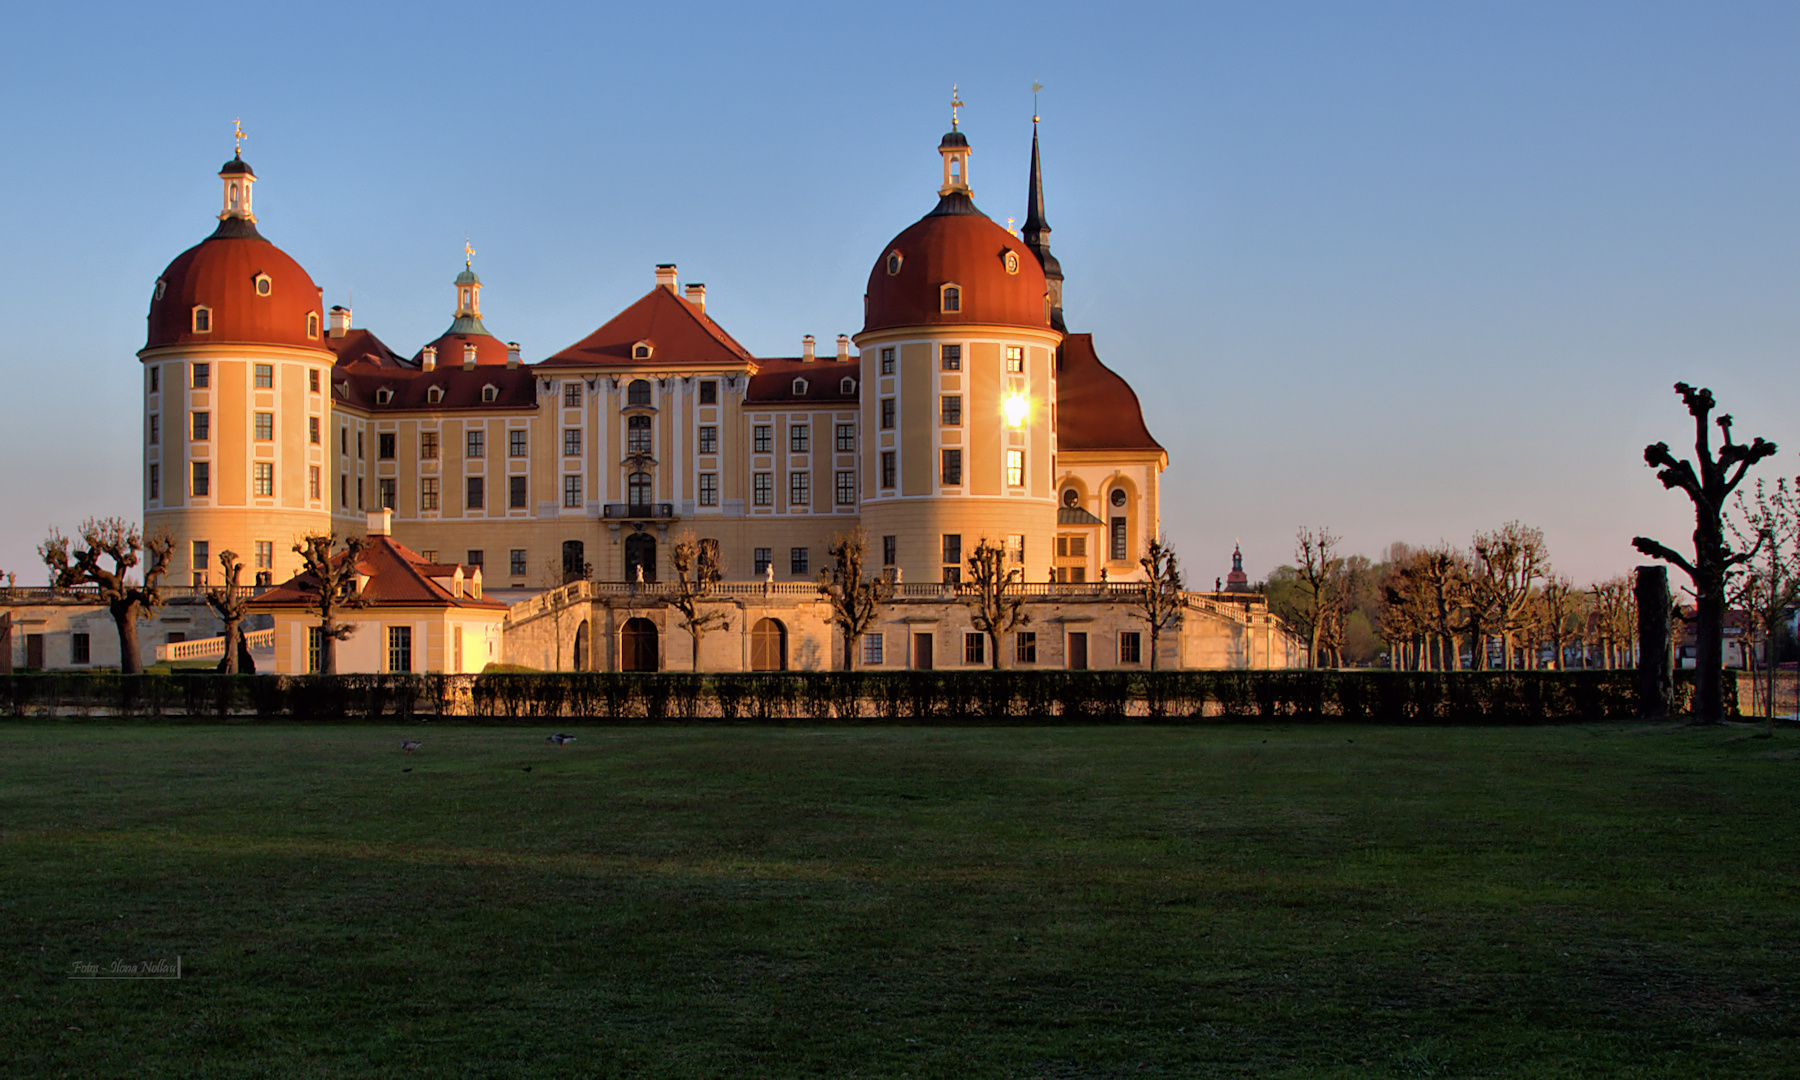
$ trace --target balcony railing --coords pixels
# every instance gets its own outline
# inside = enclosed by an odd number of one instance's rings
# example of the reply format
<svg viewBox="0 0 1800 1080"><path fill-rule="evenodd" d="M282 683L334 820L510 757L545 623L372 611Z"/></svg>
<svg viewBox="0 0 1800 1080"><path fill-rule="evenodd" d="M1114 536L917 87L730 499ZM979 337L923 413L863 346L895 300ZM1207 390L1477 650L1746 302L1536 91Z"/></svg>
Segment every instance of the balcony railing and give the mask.
<svg viewBox="0 0 1800 1080"><path fill-rule="evenodd" d="M644 503L608 502L603 505L603 519L616 519L671 520L675 518L673 502Z"/></svg>

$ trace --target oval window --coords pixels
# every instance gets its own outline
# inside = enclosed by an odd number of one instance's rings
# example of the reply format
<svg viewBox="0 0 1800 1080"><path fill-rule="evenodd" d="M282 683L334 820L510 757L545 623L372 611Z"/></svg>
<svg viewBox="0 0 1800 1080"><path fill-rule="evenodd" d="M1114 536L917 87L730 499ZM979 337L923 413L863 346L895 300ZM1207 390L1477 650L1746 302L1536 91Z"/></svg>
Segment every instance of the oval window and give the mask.
<svg viewBox="0 0 1800 1080"><path fill-rule="evenodd" d="M889 253L887 257L887 272L890 276L897 275L900 271L903 261L903 256L896 250Z"/></svg>
<svg viewBox="0 0 1800 1080"><path fill-rule="evenodd" d="M255 277L255 291L260 296L269 296L272 290L272 280L266 275L260 274Z"/></svg>
<svg viewBox="0 0 1800 1080"><path fill-rule="evenodd" d="M1127 499L1126 492L1122 489L1114 488L1110 495L1110 501L1112 506L1116 508L1125 506Z"/></svg>
<svg viewBox="0 0 1800 1080"><path fill-rule="evenodd" d="M1071 508L1078 506L1079 502L1079 494L1077 490L1073 488L1067 488L1062 493L1062 505Z"/></svg>
<svg viewBox="0 0 1800 1080"><path fill-rule="evenodd" d="M1004 255L1004 262L1005 268L1008 274L1017 274L1020 266L1019 256L1015 251L1007 250Z"/></svg>

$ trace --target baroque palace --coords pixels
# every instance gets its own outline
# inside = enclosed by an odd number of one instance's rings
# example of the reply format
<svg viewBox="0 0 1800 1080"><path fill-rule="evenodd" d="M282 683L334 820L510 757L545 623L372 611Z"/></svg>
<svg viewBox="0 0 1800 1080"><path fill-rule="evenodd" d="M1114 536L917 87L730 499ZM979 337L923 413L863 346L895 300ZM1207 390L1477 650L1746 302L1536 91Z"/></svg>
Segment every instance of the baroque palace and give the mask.
<svg viewBox="0 0 1800 1080"><path fill-rule="evenodd" d="M302 570L293 542L304 534L379 535L389 572L406 574L414 606L433 597L479 621L506 599L517 605L466 650L454 619L425 619L401 655L384 623L339 648L350 670L472 670L501 659L547 668L830 667L847 647L870 666L988 665L955 591L976 543L1002 544L1026 581L1033 621L1004 651L1007 666L1148 666L1148 633L1123 596L1158 525L1159 478L1168 456L1146 428L1135 392L1097 357L1092 337L1064 327L1062 270L1050 250L1035 122L1025 222L1017 236L976 209L969 179L970 143L954 121L941 143L936 206L877 253L865 287L863 329L819 350L809 335L799 356L755 357L708 315L706 285L680 282L675 265L657 265L652 288L577 342L533 361L488 329L471 251L455 281L449 328L407 356L333 306L301 266L262 235L253 207L254 171L238 154L224 165L218 227L155 279L144 349L144 530L174 539L170 582L217 583L219 551L235 551L261 586L286 582ZM1256 597L1192 593L1182 630L1164 636L1162 666L1283 666L1293 647ZM832 538L862 529L870 566L899 585L887 619L861 642L836 642L815 584ZM664 595L673 542L691 534L725 574L717 602L737 610L693 658ZM306 620L288 585L268 592L278 670L307 670ZM382 623L378 599L357 617Z"/></svg>

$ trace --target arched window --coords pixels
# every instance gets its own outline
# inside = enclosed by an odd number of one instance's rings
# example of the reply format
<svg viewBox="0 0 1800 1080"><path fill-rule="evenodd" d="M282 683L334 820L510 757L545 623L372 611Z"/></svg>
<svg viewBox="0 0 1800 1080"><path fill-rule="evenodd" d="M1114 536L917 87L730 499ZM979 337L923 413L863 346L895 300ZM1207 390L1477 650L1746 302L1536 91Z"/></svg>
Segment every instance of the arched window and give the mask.
<svg viewBox="0 0 1800 1080"><path fill-rule="evenodd" d="M941 311L945 313L956 313L961 311L961 296L960 287L955 285L947 285L942 288L941 295Z"/></svg>
<svg viewBox="0 0 1800 1080"><path fill-rule="evenodd" d="M652 475L646 472L635 472L628 475L628 504L634 508L648 507L652 503L653 489Z"/></svg>
<svg viewBox="0 0 1800 1080"><path fill-rule="evenodd" d="M434 385L429 388L427 392L427 398L428 402L433 404L441 402L444 395L443 387Z"/></svg>
<svg viewBox="0 0 1800 1080"><path fill-rule="evenodd" d="M320 319L318 313L314 312L309 312L307 316L306 327L306 333L309 338L318 338L320 329Z"/></svg>
<svg viewBox="0 0 1800 1080"><path fill-rule="evenodd" d="M787 671L787 631L783 623L773 618L761 618L753 627L751 637L751 671Z"/></svg>
<svg viewBox="0 0 1800 1080"><path fill-rule="evenodd" d="M627 391L627 406L648 406L652 405L651 392L651 384L646 379L635 379L629 385Z"/></svg>
<svg viewBox="0 0 1800 1080"><path fill-rule="evenodd" d="M377 404L384 405L391 402L393 395L393 390L386 388L381 388L376 391L375 400Z"/></svg>
<svg viewBox="0 0 1800 1080"><path fill-rule="evenodd" d="M498 388L492 384L488 384L483 386L482 395L482 402L492 402L497 400L498 392Z"/></svg>
<svg viewBox="0 0 1800 1080"><path fill-rule="evenodd" d="M208 333L212 330L211 321L211 309L203 305L193 307L192 316L192 328L195 333Z"/></svg>
<svg viewBox="0 0 1800 1080"><path fill-rule="evenodd" d="M584 671L590 669L589 656L590 632L588 620L582 620L577 627L574 646L574 668L578 671Z"/></svg>
<svg viewBox="0 0 1800 1080"><path fill-rule="evenodd" d="M657 579L657 545L654 535L639 532L629 535L624 542L624 569L627 582L636 583L640 577L644 583L654 583Z"/></svg>
<svg viewBox="0 0 1800 1080"><path fill-rule="evenodd" d="M579 540L568 540L562 544L562 571L564 584L585 579L589 576L589 568L586 562L583 542Z"/></svg>

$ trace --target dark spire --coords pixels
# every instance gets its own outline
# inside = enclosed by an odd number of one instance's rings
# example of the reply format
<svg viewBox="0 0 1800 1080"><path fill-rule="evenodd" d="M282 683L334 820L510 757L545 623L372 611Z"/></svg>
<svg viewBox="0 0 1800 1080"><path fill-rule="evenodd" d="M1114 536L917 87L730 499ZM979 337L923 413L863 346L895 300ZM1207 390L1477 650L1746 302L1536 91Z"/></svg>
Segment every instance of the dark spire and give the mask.
<svg viewBox="0 0 1800 1080"><path fill-rule="evenodd" d="M1062 303L1063 274L1058 261L1051 252L1048 236L1052 230L1045 220L1043 210L1043 190L1038 137L1038 118L1034 115L1027 211L1021 234L1024 243L1037 258L1044 271L1050 288L1052 309L1051 322L1055 329L1066 332L1063 316Z"/></svg>

